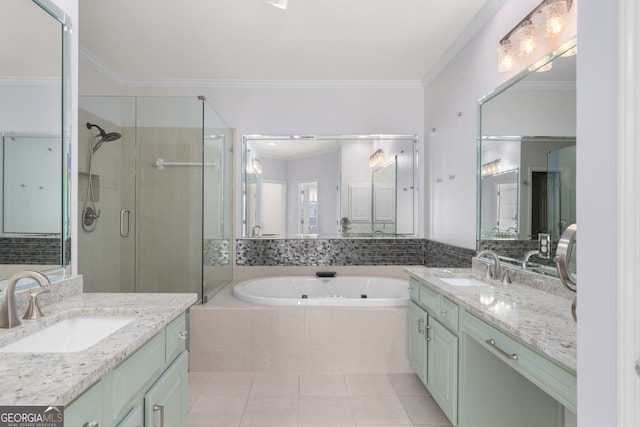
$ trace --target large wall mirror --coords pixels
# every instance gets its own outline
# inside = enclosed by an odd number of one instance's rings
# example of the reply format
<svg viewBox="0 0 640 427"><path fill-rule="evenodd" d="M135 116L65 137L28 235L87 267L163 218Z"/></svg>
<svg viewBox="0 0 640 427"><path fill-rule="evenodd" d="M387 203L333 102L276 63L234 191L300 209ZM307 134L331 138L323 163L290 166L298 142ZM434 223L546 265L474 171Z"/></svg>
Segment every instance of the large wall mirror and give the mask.
<svg viewBox="0 0 640 427"><path fill-rule="evenodd" d="M69 176L70 107L69 44L70 23L68 18L57 6L45 0L3 0L0 5L3 16L8 17L0 28L0 135L1 172L0 177L0 277L6 278L18 270L33 269L47 272L52 280L65 276L70 259Z"/></svg>
<svg viewBox="0 0 640 427"><path fill-rule="evenodd" d="M300 136L251 136L243 136L242 148L243 238L282 238L337 237L343 238L415 236L416 180L416 135Z"/></svg>
<svg viewBox="0 0 640 427"><path fill-rule="evenodd" d="M520 264L526 259L541 272L554 274L552 258L559 238L567 226L576 222L576 45L572 43L550 57L550 61L539 69L528 69L480 100L480 127L478 155L478 226L477 231L478 249L495 249L505 260ZM539 240L552 242L548 258L532 254L538 249Z"/></svg>

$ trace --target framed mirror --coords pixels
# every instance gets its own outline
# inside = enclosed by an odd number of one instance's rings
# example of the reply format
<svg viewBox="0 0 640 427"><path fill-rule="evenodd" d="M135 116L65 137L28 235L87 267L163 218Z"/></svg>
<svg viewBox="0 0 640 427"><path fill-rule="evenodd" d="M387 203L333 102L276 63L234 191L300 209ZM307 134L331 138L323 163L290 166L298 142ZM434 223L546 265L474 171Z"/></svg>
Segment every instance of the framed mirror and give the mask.
<svg viewBox="0 0 640 427"><path fill-rule="evenodd" d="M345 238L415 236L417 137L412 135L299 136L295 135L277 136L249 135L243 137L242 146L243 238L297 238L336 237Z"/></svg>
<svg viewBox="0 0 640 427"><path fill-rule="evenodd" d="M539 271L554 275L555 271L552 259L558 239L567 226L576 222L576 181L575 177L576 127L576 94L575 83L576 45L572 43L550 56L548 63L524 71L480 100L479 105L480 126L478 149L478 190L477 249L494 249L504 260L520 266L525 260ZM548 241L552 250L546 257L535 254L540 244Z"/></svg>
<svg viewBox="0 0 640 427"><path fill-rule="evenodd" d="M69 44L70 19L54 4L46 0L3 0L0 5L3 16L11 17L1 27L0 55L3 59L0 66L0 148L1 160L0 189L2 196L0 200L0 277L5 278L19 270L32 269L46 272L52 280L65 276L70 259L69 143L71 134L70 113Z"/></svg>

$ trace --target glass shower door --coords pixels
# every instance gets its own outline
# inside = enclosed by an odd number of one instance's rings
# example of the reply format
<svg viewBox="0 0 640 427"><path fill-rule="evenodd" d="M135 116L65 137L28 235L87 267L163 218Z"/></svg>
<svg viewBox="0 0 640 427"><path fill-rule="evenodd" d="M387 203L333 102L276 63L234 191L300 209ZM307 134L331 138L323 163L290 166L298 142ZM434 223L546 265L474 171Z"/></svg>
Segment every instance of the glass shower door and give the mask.
<svg viewBox="0 0 640 427"><path fill-rule="evenodd" d="M576 223L576 145L568 147L550 151L547 156L548 223L549 231L553 239L558 239L567 227L572 224Z"/></svg>

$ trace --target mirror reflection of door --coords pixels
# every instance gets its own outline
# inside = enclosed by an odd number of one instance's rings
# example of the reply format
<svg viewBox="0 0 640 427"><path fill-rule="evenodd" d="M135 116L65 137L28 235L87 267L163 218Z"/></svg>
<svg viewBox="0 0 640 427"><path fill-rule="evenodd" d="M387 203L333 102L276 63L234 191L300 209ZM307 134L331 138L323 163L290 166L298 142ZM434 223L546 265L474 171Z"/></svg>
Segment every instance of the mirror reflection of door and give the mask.
<svg viewBox="0 0 640 427"><path fill-rule="evenodd" d="M258 198L259 214L257 224L260 228L256 235L281 235L284 229L283 218L286 218L286 209L284 205L286 198L286 183L275 181L261 181L259 183Z"/></svg>
<svg viewBox="0 0 640 427"><path fill-rule="evenodd" d="M397 178L397 158L395 157L384 165L376 169L372 174L373 196L373 230L374 234L396 234L396 220L397 198L396 186Z"/></svg>
<svg viewBox="0 0 640 427"><path fill-rule="evenodd" d="M498 220L497 227L501 230L508 232L517 233L517 224L518 194L517 183L500 183L497 187L497 202Z"/></svg>
<svg viewBox="0 0 640 427"><path fill-rule="evenodd" d="M312 181L302 182L299 183L299 193L300 197L299 202L299 209L298 234L318 234L318 183L316 179Z"/></svg>

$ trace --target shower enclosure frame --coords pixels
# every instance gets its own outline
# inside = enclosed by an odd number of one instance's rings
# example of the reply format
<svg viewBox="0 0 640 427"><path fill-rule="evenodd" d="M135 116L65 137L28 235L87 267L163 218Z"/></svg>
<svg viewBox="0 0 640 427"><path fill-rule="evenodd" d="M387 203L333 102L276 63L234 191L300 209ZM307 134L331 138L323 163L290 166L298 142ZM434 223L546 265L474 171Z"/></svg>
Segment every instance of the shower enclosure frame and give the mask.
<svg viewBox="0 0 640 427"><path fill-rule="evenodd" d="M231 247L231 152L232 136L230 128L223 122L204 97L190 97L80 96L79 123L95 123L123 136L119 144L104 144L96 155L93 182L97 188L97 210L103 212L94 232L79 230L78 273L85 275L85 292L197 292L200 301L205 302L232 280ZM79 200L84 196L88 178L81 160L79 166ZM94 134L79 127L79 150L86 152L89 138L95 138ZM88 158L79 152L79 159Z"/></svg>

